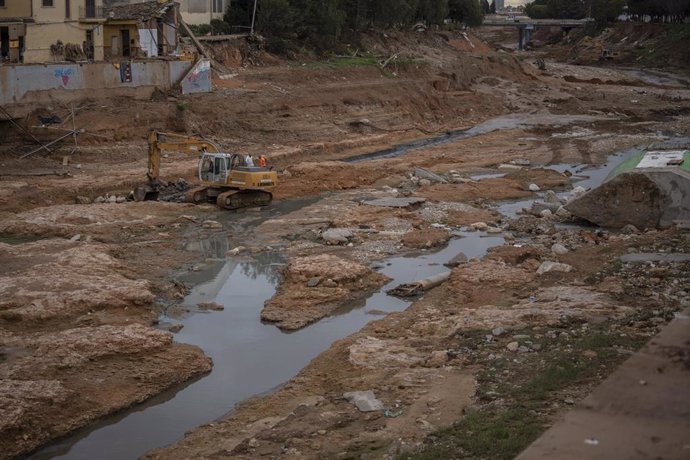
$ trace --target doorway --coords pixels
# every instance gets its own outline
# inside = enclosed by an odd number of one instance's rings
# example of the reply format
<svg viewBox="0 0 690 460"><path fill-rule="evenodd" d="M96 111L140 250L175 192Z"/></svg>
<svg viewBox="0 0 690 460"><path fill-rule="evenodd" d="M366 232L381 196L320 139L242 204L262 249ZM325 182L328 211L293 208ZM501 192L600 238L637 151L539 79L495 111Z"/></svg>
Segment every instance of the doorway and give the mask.
<svg viewBox="0 0 690 460"><path fill-rule="evenodd" d="M0 61L4 60L9 58L9 27L0 27Z"/></svg>
<svg viewBox="0 0 690 460"><path fill-rule="evenodd" d="M121 32L122 55L124 57L130 57L130 31L127 29L122 29Z"/></svg>

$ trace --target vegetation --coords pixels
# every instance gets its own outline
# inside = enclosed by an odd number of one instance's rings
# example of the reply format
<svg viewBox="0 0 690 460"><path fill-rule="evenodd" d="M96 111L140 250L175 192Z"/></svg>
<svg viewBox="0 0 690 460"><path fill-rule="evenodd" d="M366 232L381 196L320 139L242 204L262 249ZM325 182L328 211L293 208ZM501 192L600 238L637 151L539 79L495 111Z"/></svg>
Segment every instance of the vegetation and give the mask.
<svg viewBox="0 0 690 460"><path fill-rule="evenodd" d="M432 25L444 24L447 19L473 26L480 25L483 19L483 11L479 0L258 0L255 24L255 31L266 37L270 48L284 48L288 41L302 43L321 51L333 49L347 37L348 41L362 32L373 27L382 28L404 28L420 22ZM233 0L229 6L224 19L226 23L239 30L247 31L251 26L254 0Z"/></svg>
<svg viewBox="0 0 690 460"><path fill-rule="evenodd" d="M627 3L629 15L634 19L641 20L645 18L655 22L681 22L690 15L690 0L548 0L535 0L525 6L525 11L528 16L535 19L553 18L560 19L580 19L586 17L590 17L601 23L614 21L623 11Z"/></svg>

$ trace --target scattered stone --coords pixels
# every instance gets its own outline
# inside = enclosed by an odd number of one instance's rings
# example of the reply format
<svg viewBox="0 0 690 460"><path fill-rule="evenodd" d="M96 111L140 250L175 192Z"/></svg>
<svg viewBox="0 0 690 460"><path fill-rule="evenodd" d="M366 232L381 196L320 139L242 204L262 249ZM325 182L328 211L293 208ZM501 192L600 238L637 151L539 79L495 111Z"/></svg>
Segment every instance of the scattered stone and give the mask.
<svg viewBox="0 0 690 460"><path fill-rule="evenodd" d="M427 179L420 179L418 183L421 186L429 186L431 185L431 181Z"/></svg>
<svg viewBox="0 0 690 460"><path fill-rule="evenodd" d="M561 200L553 190L549 190L545 192L543 199L545 203L562 205L563 204Z"/></svg>
<svg viewBox="0 0 690 460"><path fill-rule="evenodd" d="M540 275L551 272L569 272L574 268L567 264L560 263L551 261L544 261L537 270L537 274Z"/></svg>
<svg viewBox="0 0 690 460"><path fill-rule="evenodd" d="M252 448L256 448L259 447L259 443L257 439L256 438L252 438L247 442L248 447Z"/></svg>
<svg viewBox="0 0 690 460"><path fill-rule="evenodd" d="M102 196L98 196L98 197L94 199L94 203L101 204L106 202L106 198L105 198Z"/></svg>
<svg viewBox="0 0 690 460"><path fill-rule="evenodd" d="M531 183L530 185L529 183L528 189L533 192L537 192L541 190L541 189L537 184Z"/></svg>
<svg viewBox="0 0 690 460"><path fill-rule="evenodd" d="M85 196L77 196L75 199L75 203L78 204L90 204L92 203L91 199Z"/></svg>
<svg viewBox="0 0 690 460"><path fill-rule="evenodd" d="M517 158L519 159L514 159L509 162L512 165L526 166L530 166L531 163L529 159L523 158Z"/></svg>
<svg viewBox="0 0 690 460"><path fill-rule="evenodd" d="M326 243L331 245L346 244L350 241L348 240L355 236L351 230L344 228L333 228L327 230L322 233L321 237Z"/></svg>
<svg viewBox="0 0 690 460"><path fill-rule="evenodd" d="M70 238L70 242L76 242L80 241L81 237L81 234L77 234Z"/></svg>
<svg viewBox="0 0 690 460"><path fill-rule="evenodd" d="M371 389L367 391L361 391L347 392L343 394L343 398L355 405L360 412L369 412L383 410L384 406L382 402L376 398L374 393Z"/></svg>
<svg viewBox="0 0 690 460"><path fill-rule="evenodd" d="M117 197L113 195L109 196L108 197L106 200L108 203L116 203L117 199Z"/></svg>
<svg viewBox="0 0 690 460"><path fill-rule="evenodd" d="M517 351L520 353L524 353L529 352L529 348L523 345L520 345Z"/></svg>
<svg viewBox="0 0 690 460"><path fill-rule="evenodd" d="M509 344L505 347L510 351L513 352L517 352L519 348L519 343L515 341L508 343Z"/></svg>
<svg viewBox="0 0 690 460"><path fill-rule="evenodd" d="M126 197L124 196L117 196L116 199L116 203L122 203L126 202Z"/></svg>
<svg viewBox="0 0 690 460"><path fill-rule="evenodd" d="M214 220L206 220L202 223L202 227L208 229L222 229L223 225L219 222Z"/></svg>
<svg viewBox="0 0 690 460"><path fill-rule="evenodd" d="M414 175L420 179L420 186L421 184L421 180L427 180L431 182L443 183L447 183L446 179L424 168L415 168Z"/></svg>
<svg viewBox="0 0 690 460"><path fill-rule="evenodd" d="M636 234L640 233L639 229L633 225L629 224L624 226L621 230L622 233L627 234Z"/></svg>
<svg viewBox="0 0 690 460"><path fill-rule="evenodd" d="M586 189L581 186L577 186L572 189L569 199L568 198L568 202L569 202L585 194L586 193Z"/></svg>
<svg viewBox="0 0 690 460"><path fill-rule="evenodd" d="M247 249L243 246L239 246L237 247L236 247L231 250L227 251L225 255L228 256L233 257L238 255Z"/></svg>
<svg viewBox="0 0 690 460"><path fill-rule="evenodd" d="M203 310L207 310L220 311L224 310L224 306L223 305L216 302L202 302L197 305L199 309Z"/></svg>
<svg viewBox="0 0 690 460"><path fill-rule="evenodd" d="M567 254L568 250L564 245L557 243L552 245L551 250L554 254L559 255Z"/></svg>
<svg viewBox="0 0 690 460"><path fill-rule="evenodd" d="M425 363L426 367L437 368L442 366L448 362L448 355L447 351L443 350L438 350L432 352L428 358Z"/></svg>
<svg viewBox="0 0 690 460"><path fill-rule="evenodd" d="M561 206L556 210L555 214L560 218L565 220L570 219L572 218L572 214L563 206Z"/></svg>
<svg viewBox="0 0 690 460"><path fill-rule="evenodd" d="M488 228L487 228L486 232L490 234L497 234L502 232L503 231L502 228L496 227L490 227Z"/></svg>
<svg viewBox="0 0 690 460"><path fill-rule="evenodd" d="M526 340L530 338L530 336L525 334L515 334L517 335L513 335L513 339L516 340L520 341L521 340Z"/></svg>
<svg viewBox="0 0 690 460"><path fill-rule="evenodd" d="M534 351L540 351L542 349L542 345L539 343L535 343L531 345L531 349Z"/></svg>
<svg viewBox="0 0 690 460"><path fill-rule="evenodd" d="M511 164L500 164L498 167L499 170L522 170L523 168L522 166Z"/></svg>
<svg viewBox="0 0 690 460"><path fill-rule="evenodd" d="M180 323L176 323L178 324L174 324L169 327L168 330L173 333L177 333L181 331L183 329L184 325Z"/></svg>
<svg viewBox="0 0 690 460"><path fill-rule="evenodd" d="M496 327L498 328L494 328L492 331L493 336L499 337L505 334L507 331L505 328L501 327Z"/></svg>
<svg viewBox="0 0 690 460"><path fill-rule="evenodd" d="M338 287L338 283L336 282L332 279L328 279L323 282L322 286L328 288L334 288Z"/></svg>
<svg viewBox="0 0 690 460"><path fill-rule="evenodd" d="M319 277L313 277L308 280L306 284L307 287L312 288L317 287L321 281L321 278Z"/></svg>
<svg viewBox="0 0 690 460"><path fill-rule="evenodd" d="M596 352L592 350L585 350L582 352L582 356L589 359L593 359L597 357L598 356L597 352Z"/></svg>
<svg viewBox="0 0 690 460"><path fill-rule="evenodd" d="M547 218L553 215L553 214L549 209L545 209L540 212L540 216L544 218Z"/></svg>
<svg viewBox="0 0 690 460"><path fill-rule="evenodd" d="M568 405L572 405L576 402L574 400L570 398L565 398L563 402Z"/></svg>
<svg viewBox="0 0 690 460"><path fill-rule="evenodd" d="M482 231L486 231L488 228L488 224L487 224L484 222L477 222L470 225L470 226L473 230Z"/></svg>
<svg viewBox="0 0 690 460"><path fill-rule="evenodd" d="M461 252L446 263L444 265L448 267L453 268L459 266L459 265L467 263L468 259L466 255L465 254Z"/></svg>

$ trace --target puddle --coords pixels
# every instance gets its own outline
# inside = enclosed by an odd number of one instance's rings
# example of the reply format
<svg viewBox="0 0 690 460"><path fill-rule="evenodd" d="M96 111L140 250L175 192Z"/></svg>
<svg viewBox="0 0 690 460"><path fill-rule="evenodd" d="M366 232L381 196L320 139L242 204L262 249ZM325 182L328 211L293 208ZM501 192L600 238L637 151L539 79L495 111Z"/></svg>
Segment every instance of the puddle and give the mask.
<svg viewBox="0 0 690 460"><path fill-rule="evenodd" d="M586 115L563 115L544 113L534 113L532 114L512 114L488 120L469 129L449 131L439 136L416 140L396 145L391 148L355 156L342 160L351 163L356 163L370 160L395 157L417 149L442 145L495 131L530 127L535 126L560 126L580 122L588 122L605 119L606 118Z"/></svg>
<svg viewBox="0 0 690 460"><path fill-rule="evenodd" d="M382 314L405 309L411 302L386 295L384 291L401 283L410 282L449 270L442 265L462 251L470 258L483 256L490 247L503 244L501 235L489 235L479 232L458 232L459 238L452 239L441 251L422 253L414 257L394 257L383 261L381 271L393 280L365 301L347 308L304 329L289 333L282 332L273 325L260 323L260 314L264 301L272 296L279 280L279 268L284 262L283 256L276 252L256 254L253 259L231 259L217 263L202 272L191 272L183 281L198 283L183 303L192 310L201 301L216 301L225 305L225 311L193 313L181 319L162 316L161 322L181 322L185 326L175 337L175 341L197 345L214 361L213 372L186 386L160 395L119 415L108 418L62 441L45 448L29 458L102 459L137 458L149 450L170 444L182 438L186 431L228 414L238 402L275 389L295 375L314 358L334 342L359 330L368 322ZM217 236L199 242L199 247L212 257L222 255L230 246L226 237Z"/></svg>

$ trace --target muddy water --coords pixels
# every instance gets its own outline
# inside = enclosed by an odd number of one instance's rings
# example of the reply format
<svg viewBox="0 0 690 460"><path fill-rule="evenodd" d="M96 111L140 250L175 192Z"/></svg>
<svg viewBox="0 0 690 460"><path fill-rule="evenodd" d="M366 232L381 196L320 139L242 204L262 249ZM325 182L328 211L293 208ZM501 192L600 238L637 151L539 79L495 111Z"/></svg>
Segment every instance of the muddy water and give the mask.
<svg viewBox="0 0 690 460"><path fill-rule="evenodd" d="M396 157L411 151L450 143L495 131L540 126L558 126L581 122L588 122L606 119L606 117L601 117L585 115L563 115L544 113L525 113L521 114L511 114L488 120L469 129L450 131L435 137L420 139L405 143L399 144L393 147L375 152L358 155L342 160L351 163L356 163L369 160Z"/></svg>
<svg viewBox="0 0 690 460"><path fill-rule="evenodd" d="M184 387L159 396L124 413L106 420L36 454L31 458L108 459L135 458L152 449L176 442L188 430L228 414L236 403L254 395L271 391L292 377L311 360L335 341L355 332L382 313L403 310L410 302L385 295L385 291L398 284L423 278L448 270L442 265L462 251L469 257L482 257L490 247L503 244L501 236L459 232L444 249L434 253L426 252L414 257L394 257L382 262L380 271L392 278L391 282L364 302L349 307L302 330L285 334L272 325L260 323L260 312L264 302L274 294L279 278L279 270L285 259L275 252L257 254L251 259L225 259L224 254L230 246L227 237L217 236L199 242L210 258L223 258L222 262L210 265L205 271L189 274L187 281L198 283L183 303L192 310L201 301L216 301L226 306L222 312L197 312L184 318L163 317L162 322L181 322L185 326L176 337L176 341L197 345L215 361L210 374Z"/></svg>

